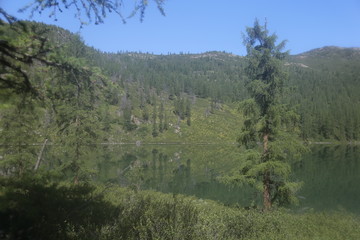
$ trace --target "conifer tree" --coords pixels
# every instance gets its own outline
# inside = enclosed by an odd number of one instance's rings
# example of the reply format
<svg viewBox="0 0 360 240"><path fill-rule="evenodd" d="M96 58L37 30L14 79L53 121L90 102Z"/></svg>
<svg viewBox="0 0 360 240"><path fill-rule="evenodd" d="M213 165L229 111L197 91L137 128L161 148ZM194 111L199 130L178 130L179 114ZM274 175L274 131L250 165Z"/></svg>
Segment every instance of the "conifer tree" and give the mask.
<svg viewBox="0 0 360 240"><path fill-rule="evenodd" d="M187 120L187 125L190 126L191 126L191 103L189 99L187 99L186 102L186 108L185 113Z"/></svg>
<svg viewBox="0 0 360 240"><path fill-rule="evenodd" d="M156 99L154 98L155 99L153 107L152 121L153 125L152 134L153 137L157 137L158 135L158 127L156 122L157 116L157 110L156 103Z"/></svg>
<svg viewBox="0 0 360 240"><path fill-rule="evenodd" d="M131 17L135 15L139 12L141 21L144 19L145 11L149 3L148 1L139 0L133 1L134 6L133 10L129 16L125 16L121 13L121 9L125 4L123 0L104 0L100 1L84 0L71 0L67 1L47 0L33 0L30 4L24 7L21 11L30 9L32 14L36 13L40 13L46 10L50 10L50 14L49 17L54 17L57 21L57 15L65 10L70 10L78 12L76 15L81 24L84 25L88 21L95 21L95 24L99 24L104 23L104 20L107 16L107 14L114 13L118 15L121 19L124 24L127 18ZM166 15L165 14L163 7L164 0L156 0L154 1L162 15Z"/></svg>
<svg viewBox="0 0 360 240"><path fill-rule="evenodd" d="M145 105L142 110L142 117L144 121L148 121L149 119L149 114L148 107Z"/></svg>
<svg viewBox="0 0 360 240"><path fill-rule="evenodd" d="M8 175L21 176L27 172L32 170L35 164L36 158L36 152L37 148L32 145L37 142L40 134L36 131L39 124L39 115L36 111L34 101L27 93L27 95L13 96L11 103L6 109L2 111L2 115L0 119L0 126L1 132L0 136L1 154L2 158L0 162L0 170L3 175Z"/></svg>
<svg viewBox="0 0 360 240"><path fill-rule="evenodd" d="M282 51L285 46L284 41L277 45L275 44L277 37L275 34L269 35L266 25L262 27L256 19L253 27L246 30L248 36L244 36L244 43L247 49L247 62L246 73L248 78L246 86L252 98L244 101L243 101L240 108L245 117L242 133L238 140L241 145L247 149L244 155L244 160L240 170L230 177L223 178L227 181L247 182L254 186L263 193L262 198L264 209L269 210L275 202L280 205L289 204L295 201L294 193L300 186L300 184L289 181L289 176L291 172L290 160L297 155L304 149L297 138L299 117L294 111L290 111L282 101L284 83L287 79L287 74L282 69L284 59L288 53ZM261 147L257 146L260 142Z"/></svg>
<svg viewBox="0 0 360 240"><path fill-rule="evenodd" d="M159 116L159 132L161 132L162 133L164 129L164 105L163 100L160 105Z"/></svg>
<svg viewBox="0 0 360 240"><path fill-rule="evenodd" d="M100 126L98 125L99 113L95 106L101 95L99 91L100 87L100 83L104 80L100 70L95 68L89 69L85 67L86 61L81 54L67 59L63 62L72 66L70 69L63 69L53 68L53 76L50 76L52 82L48 84L46 91L49 99L47 100L55 112L56 128L56 135L55 142L60 142L66 150L66 155L61 163L60 170L67 176L72 176L75 184L88 178L90 170L86 168L86 161L92 153L89 150L87 146L96 142L100 134ZM70 46L66 46L61 50L66 52ZM60 55L65 54L60 51Z"/></svg>
<svg viewBox="0 0 360 240"><path fill-rule="evenodd" d="M164 114L164 124L163 128L165 131L168 130L168 123L169 125L168 121L168 117L166 111Z"/></svg>
<svg viewBox="0 0 360 240"><path fill-rule="evenodd" d="M285 44L285 40L276 46L277 36L274 34L270 35L266 27L259 24L258 20L256 20L253 28L246 28L247 36L244 36L244 41L247 51L247 63L246 72L248 79L246 86L252 98L253 103L252 108L258 110L254 111L248 111L246 115L250 115L252 119L257 116L256 122L252 122L251 125L258 124L255 128L255 134L251 133L250 138L245 134L240 138L240 142L247 144L251 141L260 141L262 144L259 161L249 168L247 174L254 176L259 177L262 184L263 198L264 209L270 209L273 203L277 201L281 204L290 203L292 199L292 195L299 185L289 182L288 179L291 169L289 163L290 153L301 149L296 149L296 141L289 131L296 127L298 116L293 112L288 111L282 103L284 84L288 77L282 68L284 60L288 53L283 51Z"/></svg>

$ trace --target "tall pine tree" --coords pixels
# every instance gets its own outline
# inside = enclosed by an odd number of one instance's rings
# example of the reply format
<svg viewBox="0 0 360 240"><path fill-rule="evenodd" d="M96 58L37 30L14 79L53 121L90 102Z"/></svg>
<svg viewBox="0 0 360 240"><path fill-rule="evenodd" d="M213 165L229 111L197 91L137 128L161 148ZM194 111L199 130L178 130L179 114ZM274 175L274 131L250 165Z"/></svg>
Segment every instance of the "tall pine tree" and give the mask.
<svg viewBox="0 0 360 240"><path fill-rule="evenodd" d="M241 109L245 117L242 133L238 140L240 144L246 149L240 170L233 175L224 178L225 181L236 182L244 182L249 183L257 188L262 194L263 205L265 210L269 210L275 202L280 205L288 204L296 201L294 194L301 184L288 181L291 170L290 161L304 149L298 138L299 128L298 129L299 116L293 111L288 108L283 102L283 96L284 84L288 77L286 73L282 69L284 65L283 61L287 55L287 52L283 52L285 45L284 41L276 45L277 36L275 34L269 35L266 25L262 27L256 19L253 27L246 30L247 35L244 35L244 43L247 49L247 64L246 71L247 79L246 86L250 94L251 98L242 102L240 109Z"/></svg>

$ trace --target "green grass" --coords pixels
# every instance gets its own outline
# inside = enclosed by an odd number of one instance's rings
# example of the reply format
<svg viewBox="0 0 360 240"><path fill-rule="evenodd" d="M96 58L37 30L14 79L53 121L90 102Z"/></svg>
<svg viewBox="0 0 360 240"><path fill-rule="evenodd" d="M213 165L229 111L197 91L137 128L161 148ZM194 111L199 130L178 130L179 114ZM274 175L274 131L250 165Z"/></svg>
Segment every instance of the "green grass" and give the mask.
<svg viewBox="0 0 360 240"><path fill-rule="evenodd" d="M33 176L22 179L0 179L0 221L5 224L0 225L0 239L154 239L197 239L201 240L216 239L235 239L260 240L264 239L319 240L353 240L360 239L360 218L345 212L321 213L311 212L297 213L284 209L275 209L265 213L258 209L246 210L242 208L228 207L213 201L178 195L166 194L150 191L135 191L115 185L101 185L81 184L77 185L67 184L56 184L48 182L43 178L35 178Z"/></svg>
<svg viewBox="0 0 360 240"><path fill-rule="evenodd" d="M113 139L118 142L134 142L138 140L148 143L186 143L190 144L195 143L205 143L228 144L236 143L236 139L239 135L242 122L242 115L236 110L237 108L235 104L230 105L223 104L213 111L213 113L205 114L210 108L210 100L198 98L195 103L191 105L191 126L187 125L186 119L179 121L177 116L173 112L173 102L171 101L166 102L165 107L168 119L168 130L161 133L156 137L151 136L153 125L151 119L153 108L149 105L147 106L149 110L150 120L147 122L142 121L141 125L138 125L136 130L129 132L124 131L119 123L112 124L113 132L112 130ZM141 112L138 108L134 108L133 114L135 117L141 119ZM111 110L113 118L120 120L122 117L117 116L116 109L114 106ZM159 121L157 118L157 124Z"/></svg>
<svg viewBox="0 0 360 240"><path fill-rule="evenodd" d="M322 240L339 239L360 239L360 218L344 212L324 213L319 213L311 212L298 214L285 209L279 209L264 213L260 210L247 210L240 208L227 207L213 201L199 199L191 197L177 196L147 191L136 193L132 193L124 189L117 188L116 190L111 190L111 194L107 196L110 199L117 199L117 203L120 207L125 202L120 199L148 199L150 205L143 215L149 217L149 228L151 228L153 218L156 219L163 210L161 206L171 205L178 208L179 212L172 211L181 226L181 221L191 221L188 219L182 219L183 216L181 211L192 211L193 216L191 229L186 230L192 232L191 239L272 239L276 240L283 239L317 239ZM160 236L160 239L169 239ZM174 239L185 239L180 237ZM181 228L176 230L181 232Z"/></svg>

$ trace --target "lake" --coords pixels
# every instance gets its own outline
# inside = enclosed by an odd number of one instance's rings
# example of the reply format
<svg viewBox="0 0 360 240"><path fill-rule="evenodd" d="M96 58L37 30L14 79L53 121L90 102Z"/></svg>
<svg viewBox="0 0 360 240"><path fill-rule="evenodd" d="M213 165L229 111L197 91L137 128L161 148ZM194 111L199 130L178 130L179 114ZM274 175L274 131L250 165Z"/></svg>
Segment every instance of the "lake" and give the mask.
<svg viewBox="0 0 360 240"><path fill-rule="evenodd" d="M195 196L199 198L216 200L228 205L238 204L243 207L248 206L252 203L261 204L261 195L248 186L237 187L224 185L216 180L217 176L232 171L238 166L241 152L235 145L142 145L138 147L134 145L99 145L90 147L83 159L94 180L102 182L109 182L137 189L151 189L167 193L177 193ZM360 145L313 145L310 152L303 155L302 160L293 164L293 180L304 182L303 186L298 194L300 205L294 208L298 211L306 211L312 209L316 211L324 211L343 210L360 215ZM60 159L68 156L57 146L47 146L43 159L42 167L52 168L63 160ZM59 157L61 152L63 157Z"/></svg>

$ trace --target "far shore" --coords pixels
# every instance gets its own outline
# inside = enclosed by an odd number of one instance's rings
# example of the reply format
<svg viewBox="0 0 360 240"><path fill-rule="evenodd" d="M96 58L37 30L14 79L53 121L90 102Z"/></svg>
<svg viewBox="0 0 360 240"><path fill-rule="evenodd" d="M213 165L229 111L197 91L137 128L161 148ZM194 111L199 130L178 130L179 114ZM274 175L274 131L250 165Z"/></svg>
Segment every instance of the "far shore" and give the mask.
<svg viewBox="0 0 360 240"><path fill-rule="evenodd" d="M220 142L222 143L216 142L150 142L134 141L132 142L105 142L97 143L85 144L88 145L134 145L138 146L145 145L200 145L198 146L205 145L235 145L239 143L233 142ZM303 143L310 145L360 145L360 141L306 141ZM42 145L45 143L35 143L31 144L20 144L23 146L35 146ZM63 144L47 142L46 145L61 145ZM10 146L10 144L0 144L0 146Z"/></svg>

